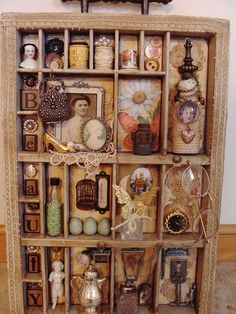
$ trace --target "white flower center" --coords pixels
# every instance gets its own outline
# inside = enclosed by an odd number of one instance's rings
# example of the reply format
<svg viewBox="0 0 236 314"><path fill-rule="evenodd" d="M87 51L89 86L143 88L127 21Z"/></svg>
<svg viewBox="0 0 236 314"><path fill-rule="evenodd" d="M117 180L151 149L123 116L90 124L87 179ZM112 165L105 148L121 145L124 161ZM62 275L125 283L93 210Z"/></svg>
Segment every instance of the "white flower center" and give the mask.
<svg viewBox="0 0 236 314"><path fill-rule="evenodd" d="M133 96L133 102L136 104L140 104L144 103L147 97L146 96L145 92L141 91L136 91Z"/></svg>

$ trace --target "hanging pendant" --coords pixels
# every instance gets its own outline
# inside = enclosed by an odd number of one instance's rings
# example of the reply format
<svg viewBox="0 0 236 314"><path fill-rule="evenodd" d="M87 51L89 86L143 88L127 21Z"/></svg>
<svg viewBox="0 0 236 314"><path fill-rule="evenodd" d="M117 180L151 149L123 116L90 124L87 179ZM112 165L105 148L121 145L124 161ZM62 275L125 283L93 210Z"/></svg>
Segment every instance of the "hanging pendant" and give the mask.
<svg viewBox="0 0 236 314"><path fill-rule="evenodd" d="M182 130L181 133L181 137L185 144L190 144L193 140L196 134L194 130L189 127L186 127L188 128Z"/></svg>

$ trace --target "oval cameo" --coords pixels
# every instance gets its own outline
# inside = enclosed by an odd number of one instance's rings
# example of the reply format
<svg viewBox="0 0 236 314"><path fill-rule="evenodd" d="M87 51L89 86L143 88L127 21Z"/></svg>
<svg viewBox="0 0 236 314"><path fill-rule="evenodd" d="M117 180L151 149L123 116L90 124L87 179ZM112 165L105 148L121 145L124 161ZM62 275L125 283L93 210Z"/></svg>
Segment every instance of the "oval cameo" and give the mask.
<svg viewBox="0 0 236 314"><path fill-rule="evenodd" d="M82 136L84 144L86 145L88 149L94 150L96 151L102 149L105 144L106 144L107 138L107 130L105 124L100 119L96 118L92 118L87 121L84 125L82 131Z"/></svg>

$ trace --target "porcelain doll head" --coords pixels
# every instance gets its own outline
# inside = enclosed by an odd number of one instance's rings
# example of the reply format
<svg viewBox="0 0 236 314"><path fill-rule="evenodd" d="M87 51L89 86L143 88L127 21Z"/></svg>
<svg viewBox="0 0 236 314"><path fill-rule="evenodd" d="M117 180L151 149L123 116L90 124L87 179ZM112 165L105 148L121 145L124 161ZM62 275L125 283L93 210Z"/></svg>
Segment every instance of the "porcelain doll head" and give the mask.
<svg viewBox="0 0 236 314"><path fill-rule="evenodd" d="M38 49L37 48L34 44L29 43L25 43L21 48L20 53L21 51L21 56L23 61L20 63L20 67L27 68L34 68L38 67L37 57L38 53Z"/></svg>
<svg viewBox="0 0 236 314"><path fill-rule="evenodd" d="M59 271L63 270L64 266L63 263L59 260L57 260L52 263L52 267L55 271Z"/></svg>

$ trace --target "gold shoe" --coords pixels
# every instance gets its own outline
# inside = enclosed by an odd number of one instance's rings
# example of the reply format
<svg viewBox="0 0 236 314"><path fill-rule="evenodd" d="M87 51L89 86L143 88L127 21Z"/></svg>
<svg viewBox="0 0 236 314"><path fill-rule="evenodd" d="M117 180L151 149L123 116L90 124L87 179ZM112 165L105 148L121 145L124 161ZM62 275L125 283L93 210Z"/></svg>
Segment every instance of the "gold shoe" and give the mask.
<svg viewBox="0 0 236 314"><path fill-rule="evenodd" d="M49 150L56 151L62 153L74 153L77 151L74 147L70 147L65 145L59 141L53 136L46 132L44 134L44 142L47 153Z"/></svg>

